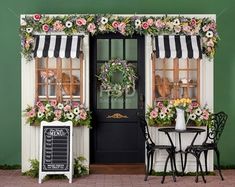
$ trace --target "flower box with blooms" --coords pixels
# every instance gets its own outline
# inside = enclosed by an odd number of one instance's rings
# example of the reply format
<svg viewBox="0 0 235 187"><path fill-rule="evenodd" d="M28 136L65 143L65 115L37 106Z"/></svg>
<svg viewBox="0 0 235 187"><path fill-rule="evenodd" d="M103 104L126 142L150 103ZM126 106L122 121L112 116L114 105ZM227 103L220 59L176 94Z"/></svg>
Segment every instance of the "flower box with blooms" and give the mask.
<svg viewBox="0 0 235 187"><path fill-rule="evenodd" d="M50 100L52 101L39 101L33 106L29 106L25 109L24 113L26 118L26 122L31 124L29 125L40 125L41 121L45 121L49 122L54 121L61 121L63 122L72 120L74 126L86 126L91 129L90 123L91 119L90 111L87 110L84 106L84 105L77 103L68 103L70 102L63 103L59 103L55 100Z"/></svg>
<svg viewBox="0 0 235 187"><path fill-rule="evenodd" d="M208 105L203 106L205 107L200 107L200 105L196 102L192 102L188 107L186 110L187 115L189 119L189 124L195 124L197 126L204 126L202 125L208 126L210 127L212 122L211 115L212 114L209 109Z"/></svg>
<svg viewBox="0 0 235 187"><path fill-rule="evenodd" d="M157 102L156 106L152 108L150 106L146 114L148 120L148 124L151 126L168 126L173 124L174 123L175 115L175 109L173 105L172 101L165 101L161 102Z"/></svg>

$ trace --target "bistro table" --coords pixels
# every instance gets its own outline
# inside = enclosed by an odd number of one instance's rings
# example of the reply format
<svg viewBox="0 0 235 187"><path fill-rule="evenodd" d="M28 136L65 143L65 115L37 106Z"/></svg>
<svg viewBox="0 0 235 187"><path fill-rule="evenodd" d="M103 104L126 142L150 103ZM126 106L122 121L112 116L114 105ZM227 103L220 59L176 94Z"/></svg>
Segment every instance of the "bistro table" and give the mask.
<svg viewBox="0 0 235 187"><path fill-rule="evenodd" d="M201 132L205 132L205 129L200 128L196 128L190 127L191 128L186 128L186 130L177 130L173 127L164 127L158 129L160 132L164 132L167 136L172 146L175 146L173 142L169 133L178 133L179 146L179 150L176 151L175 154L178 153L180 153L181 163L182 169L182 173L184 176L184 172L186 165L184 166L183 154L187 153L184 151L186 150L182 150L182 145L181 134L184 133L193 133L195 134L192 140L190 145L193 145L197 137ZM174 161L174 162L176 173L180 173L177 170L175 160Z"/></svg>

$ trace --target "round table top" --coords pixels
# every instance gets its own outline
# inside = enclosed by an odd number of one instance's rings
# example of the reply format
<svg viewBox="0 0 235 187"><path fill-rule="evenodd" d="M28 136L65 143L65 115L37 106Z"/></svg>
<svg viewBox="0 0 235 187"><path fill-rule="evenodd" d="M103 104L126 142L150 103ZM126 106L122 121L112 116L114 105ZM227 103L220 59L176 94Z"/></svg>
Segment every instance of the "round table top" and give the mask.
<svg viewBox="0 0 235 187"><path fill-rule="evenodd" d="M205 132L205 129L201 128L191 127L187 127L186 130L176 130L175 127L164 127L157 129L162 132L166 132L170 133L171 132L186 133L198 133Z"/></svg>

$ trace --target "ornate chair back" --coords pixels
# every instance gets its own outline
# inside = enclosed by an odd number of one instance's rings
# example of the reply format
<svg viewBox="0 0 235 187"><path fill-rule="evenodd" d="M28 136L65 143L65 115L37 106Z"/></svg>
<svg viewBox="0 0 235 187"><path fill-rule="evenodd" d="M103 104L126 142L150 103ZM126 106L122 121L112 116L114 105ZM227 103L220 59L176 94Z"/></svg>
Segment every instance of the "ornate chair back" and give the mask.
<svg viewBox="0 0 235 187"><path fill-rule="evenodd" d="M149 131L147 124L147 123L144 116L143 115L139 115L138 113L139 123L140 127L142 132L144 136L147 147L148 148L153 147L151 146L155 146L155 144L152 140L150 136Z"/></svg>
<svg viewBox="0 0 235 187"><path fill-rule="evenodd" d="M218 112L220 113L212 114L212 123L210 127L207 127L207 135L206 139L204 143L207 143L205 142L209 141L214 144L217 145L222 133L226 123L228 116L228 115L223 112Z"/></svg>

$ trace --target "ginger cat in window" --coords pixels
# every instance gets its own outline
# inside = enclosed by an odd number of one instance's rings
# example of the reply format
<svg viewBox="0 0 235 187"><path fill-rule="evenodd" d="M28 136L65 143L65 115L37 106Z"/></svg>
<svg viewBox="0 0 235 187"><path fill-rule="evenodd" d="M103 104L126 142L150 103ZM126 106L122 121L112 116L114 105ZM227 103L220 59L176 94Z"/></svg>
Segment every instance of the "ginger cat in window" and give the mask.
<svg viewBox="0 0 235 187"><path fill-rule="evenodd" d="M65 95L70 95L70 77L68 74L64 73L62 73L62 79L61 77L62 82L62 86L63 90L65 93ZM71 94L73 95L77 94L79 89L79 85L80 81L79 80L76 76L72 75L71 78L72 83L71 87L72 85L72 91L71 89L72 93Z"/></svg>
<svg viewBox="0 0 235 187"><path fill-rule="evenodd" d="M156 85L159 95L162 97L166 97L170 95L171 93L171 88L169 79L165 77L163 78L162 78L158 75L156 75L156 81L157 87Z"/></svg>

